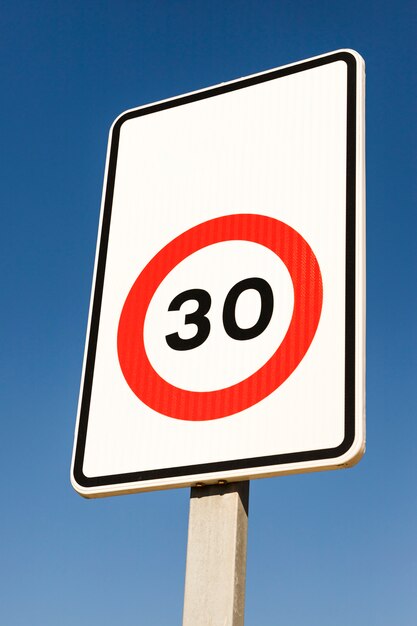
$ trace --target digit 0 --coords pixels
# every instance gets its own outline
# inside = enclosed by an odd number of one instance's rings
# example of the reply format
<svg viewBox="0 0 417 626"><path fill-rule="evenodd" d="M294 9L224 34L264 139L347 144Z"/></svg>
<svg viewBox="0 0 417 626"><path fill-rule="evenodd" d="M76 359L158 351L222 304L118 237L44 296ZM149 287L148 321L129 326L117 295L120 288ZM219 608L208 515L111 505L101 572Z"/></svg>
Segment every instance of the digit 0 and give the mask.
<svg viewBox="0 0 417 626"><path fill-rule="evenodd" d="M223 323L226 333L232 338L239 341L252 339L258 336L267 328L272 316L274 304L273 292L268 282L261 278L252 277L238 282L229 292L224 303L223 314ZM248 289L256 290L260 294L261 300L261 307L259 317L257 321L252 327L246 328L239 327L236 321L236 306L239 296Z"/></svg>

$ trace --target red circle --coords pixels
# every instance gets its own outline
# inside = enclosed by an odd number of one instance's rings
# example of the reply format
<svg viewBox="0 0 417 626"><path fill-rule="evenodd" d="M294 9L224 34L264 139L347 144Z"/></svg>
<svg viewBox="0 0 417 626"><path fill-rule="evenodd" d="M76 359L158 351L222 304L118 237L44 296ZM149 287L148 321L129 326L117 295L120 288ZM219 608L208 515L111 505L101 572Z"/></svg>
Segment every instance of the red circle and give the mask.
<svg viewBox="0 0 417 626"><path fill-rule="evenodd" d="M273 218L254 214L236 214L216 218L195 226L177 237L156 254L139 275L128 294L120 317L117 341L119 361L124 376L131 389L140 400L156 412L177 419L198 421L222 418L242 411L254 405L275 391L294 371L306 353L314 337L321 314L323 294L321 273L316 257L308 244L299 233L289 226ZM239 383L220 390L210 391L189 391L170 384L160 376L151 365L145 350L143 334L146 313L154 293L167 274L188 256L207 246L230 240L243 240L260 244L270 249L284 262L292 279L294 291L294 307L291 321L284 339L270 359L256 372Z"/></svg>

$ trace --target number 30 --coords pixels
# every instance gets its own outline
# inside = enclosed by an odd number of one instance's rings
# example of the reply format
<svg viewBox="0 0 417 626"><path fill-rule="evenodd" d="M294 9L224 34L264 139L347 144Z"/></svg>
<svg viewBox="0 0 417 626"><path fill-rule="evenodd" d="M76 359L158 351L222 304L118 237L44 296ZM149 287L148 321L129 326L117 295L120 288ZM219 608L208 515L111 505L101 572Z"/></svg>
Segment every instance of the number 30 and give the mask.
<svg viewBox="0 0 417 626"><path fill-rule="evenodd" d="M232 287L226 297L223 309L223 325L226 332L232 339L243 341L257 337L267 328L272 316L274 304L273 292L268 282L261 278L253 277L241 281ZM192 338L182 339L178 333L173 333L166 336L167 343L172 349L182 351L193 349L203 344L209 336L211 326L209 320L206 316L211 306L211 295L203 289L190 289L179 294L174 298L168 307L168 311L178 311L184 303L190 300L196 300L198 304L197 310L192 313L185 314L184 325L193 324L197 325L197 332ZM261 298L261 305L259 317L256 323L247 329L239 327L236 320L236 306L239 296L245 291L250 289L256 290Z"/></svg>

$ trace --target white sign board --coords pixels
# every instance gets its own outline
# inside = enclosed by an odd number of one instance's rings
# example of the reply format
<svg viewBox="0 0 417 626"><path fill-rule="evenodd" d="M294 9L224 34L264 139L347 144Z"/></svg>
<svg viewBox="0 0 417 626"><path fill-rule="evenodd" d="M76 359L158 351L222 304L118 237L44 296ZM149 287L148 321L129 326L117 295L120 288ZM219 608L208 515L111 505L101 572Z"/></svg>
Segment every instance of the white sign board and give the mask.
<svg viewBox="0 0 417 626"><path fill-rule="evenodd" d="M362 457L364 441L364 62L354 51L337 52L126 112L115 121L110 135L97 256L71 478L76 491L87 497L243 479L349 466Z"/></svg>

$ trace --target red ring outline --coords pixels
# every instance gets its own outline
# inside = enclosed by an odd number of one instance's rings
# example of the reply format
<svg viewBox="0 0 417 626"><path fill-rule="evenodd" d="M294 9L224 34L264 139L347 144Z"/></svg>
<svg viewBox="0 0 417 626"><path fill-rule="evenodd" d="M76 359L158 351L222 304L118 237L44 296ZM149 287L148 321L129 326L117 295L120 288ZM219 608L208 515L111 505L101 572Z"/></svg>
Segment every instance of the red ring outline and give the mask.
<svg viewBox="0 0 417 626"><path fill-rule="evenodd" d="M222 418L242 411L256 404L277 389L294 371L308 350L317 329L321 313L323 296L322 277L316 257L308 244L299 233L286 224L273 218L255 214L234 214L209 220L192 228L175 238L154 256L135 281L124 304L120 317L117 340L118 356L123 375L134 394L150 408L161 414L181 420L200 421ZM292 279L294 291L294 306L292 318L285 337L271 358L255 373L238 383L220 390L198 392L181 389L165 381L153 368L146 354L143 336L145 316L152 297L162 281L173 268L190 255L207 246L230 240L243 240L260 244L270 249L284 262Z"/></svg>

